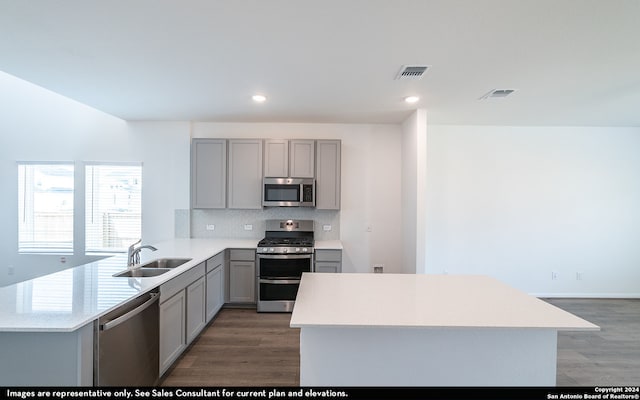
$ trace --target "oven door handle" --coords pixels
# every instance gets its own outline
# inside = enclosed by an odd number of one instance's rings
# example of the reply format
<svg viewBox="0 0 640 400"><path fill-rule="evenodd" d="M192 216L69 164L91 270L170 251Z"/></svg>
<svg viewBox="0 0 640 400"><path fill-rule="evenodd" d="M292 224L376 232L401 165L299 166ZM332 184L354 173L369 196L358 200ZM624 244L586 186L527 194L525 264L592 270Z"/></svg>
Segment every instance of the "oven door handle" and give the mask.
<svg viewBox="0 0 640 400"><path fill-rule="evenodd" d="M299 284L301 280L297 279L259 279L260 284L261 283L274 284Z"/></svg>
<svg viewBox="0 0 640 400"><path fill-rule="evenodd" d="M282 255L270 254L258 254L257 256L258 258L275 259L297 259L312 258L312 253L307 253L309 254L286 254Z"/></svg>

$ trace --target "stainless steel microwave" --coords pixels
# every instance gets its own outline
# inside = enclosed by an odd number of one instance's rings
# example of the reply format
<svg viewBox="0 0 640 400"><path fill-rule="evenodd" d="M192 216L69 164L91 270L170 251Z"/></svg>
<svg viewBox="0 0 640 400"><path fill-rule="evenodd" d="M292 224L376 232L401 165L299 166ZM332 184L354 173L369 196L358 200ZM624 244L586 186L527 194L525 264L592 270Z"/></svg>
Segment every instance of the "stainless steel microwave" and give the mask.
<svg viewBox="0 0 640 400"><path fill-rule="evenodd" d="M262 205L267 207L271 206L278 207L315 207L315 180L310 178L264 178L263 183L263 198Z"/></svg>

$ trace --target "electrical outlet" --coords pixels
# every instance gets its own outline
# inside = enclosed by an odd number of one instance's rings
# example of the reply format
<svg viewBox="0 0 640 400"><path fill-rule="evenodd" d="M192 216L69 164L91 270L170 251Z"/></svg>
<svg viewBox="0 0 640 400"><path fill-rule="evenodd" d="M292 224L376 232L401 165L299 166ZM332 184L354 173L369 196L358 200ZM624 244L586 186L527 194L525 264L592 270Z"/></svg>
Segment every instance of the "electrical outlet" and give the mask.
<svg viewBox="0 0 640 400"><path fill-rule="evenodd" d="M244 230L248 231L252 231L253 229L253 225L251 224L245 224L244 226Z"/></svg>
<svg viewBox="0 0 640 400"><path fill-rule="evenodd" d="M207 224L206 226L206 230L211 231L215 230L215 225L213 224Z"/></svg>
<svg viewBox="0 0 640 400"><path fill-rule="evenodd" d="M576 280L583 280L584 276L584 272L576 272Z"/></svg>
<svg viewBox="0 0 640 400"><path fill-rule="evenodd" d="M371 227L370 225L366 227L366 232L372 232L373 230L372 225Z"/></svg>
<svg viewBox="0 0 640 400"><path fill-rule="evenodd" d="M324 225L323 226L323 231L330 231L332 230L332 226L328 224Z"/></svg>
<svg viewBox="0 0 640 400"><path fill-rule="evenodd" d="M558 273L554 271L552 271L551 274L551 279L553 280L557 280L558 278Z"/></svg>
<svg viewBox="0 0 640 400"><path fill-rule="evenodd" d="M373 264L373 272L376 273L383 273L384 265L385 264Z"/></svg>

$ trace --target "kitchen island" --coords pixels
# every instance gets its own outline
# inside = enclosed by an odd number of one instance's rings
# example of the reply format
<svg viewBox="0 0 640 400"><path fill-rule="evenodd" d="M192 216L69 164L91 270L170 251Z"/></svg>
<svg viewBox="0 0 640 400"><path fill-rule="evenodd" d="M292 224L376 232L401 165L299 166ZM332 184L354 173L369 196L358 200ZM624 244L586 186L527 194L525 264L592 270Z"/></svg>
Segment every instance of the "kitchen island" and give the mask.
<svg viewBox="0 0 640 400"><path fill-rule="evenodd" d="M556 382L557 332L564 330L599 330L598 326L487 276L454 275L370 274L304 274L293 311L290 326L300 329L300 386L554 386Z"/></svg>

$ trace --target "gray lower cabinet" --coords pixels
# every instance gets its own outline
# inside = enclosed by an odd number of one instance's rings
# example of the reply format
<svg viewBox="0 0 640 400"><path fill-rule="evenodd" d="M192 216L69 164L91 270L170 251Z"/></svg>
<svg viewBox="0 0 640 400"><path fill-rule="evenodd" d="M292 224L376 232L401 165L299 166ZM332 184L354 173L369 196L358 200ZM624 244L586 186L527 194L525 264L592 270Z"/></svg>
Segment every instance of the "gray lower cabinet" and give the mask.
<svg viewBox="0 0 640 400"><path fill-rule="evenodd" d="M262 140L234 140L228 140L228 200L227 207L238 209L262 209L262 185L263 157Z"/></svg>
<svg viewBox="0 0 640 400"><path fill-rule="evenodd" d="M255 250L237 250L231 249L229 257L229 280L228 284L229 290L229 294L228 303L256 303L255 292L256 279L255 260Z"/></svg>
<svg viewBox="0 0 640 400"><path fill-rule="evenodd" d="M206 292L205 287L205 278L204 276L191 284L186 289L186 333L187 345L191 343L195 339L206 324L205 317Z"/></svg>
<svg viewBox="0 0 640 400"><path fill-rule="evenodd" d="M164 373L186 348L186 335L185 324L186 318L185 314L186 302L186 295L184 291L180 291L160 305L160 376Z"/></svg>
<svg viewBox="0 0 640 400"><path fill-rule="evenodd" d="M315 250L315 267L314 271L320 273L342 273L341 263L342 255L342 250Z"/></svg>
<svg viewBox="0 0 640 400"><path fill-rule="evenodd" d="M226 204L227 157L227 141L223 139L193 139L191 149L191 200L192 208L225 208Z"/></svg>
<svg viewBox="0 0 640 400"><path fill-rule="evenodd" d="M316 140L316 209L335 210L340 210L341 184L341 140Z"/></svg>
<svg viewBox="0 0 640 400"><path fill-rule="evenodd" d="M160 357L159 367L161 376L167 370L186 348L189 343L197 336L205 325L206 292L205 287L205 261L160 286L160 316L159 320L160 330Z"/></svg>
<svg viewBox="0 0 640 400"><path fill-rule="evenodd" d="M224 304L224 252L222 252L206 261L206 323L210 322Z"/></svg>

